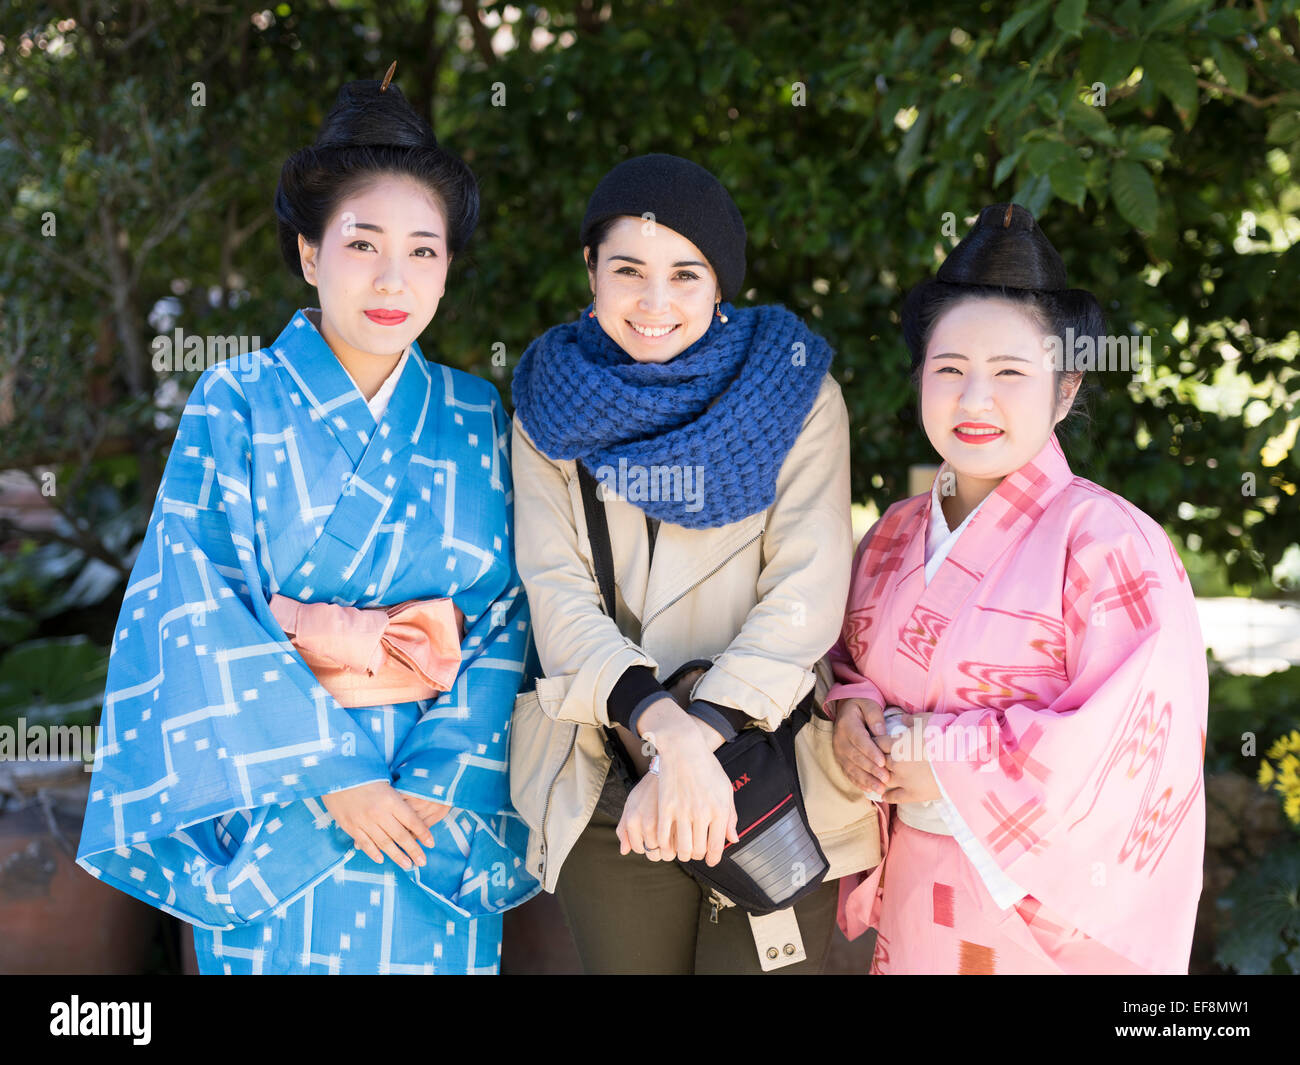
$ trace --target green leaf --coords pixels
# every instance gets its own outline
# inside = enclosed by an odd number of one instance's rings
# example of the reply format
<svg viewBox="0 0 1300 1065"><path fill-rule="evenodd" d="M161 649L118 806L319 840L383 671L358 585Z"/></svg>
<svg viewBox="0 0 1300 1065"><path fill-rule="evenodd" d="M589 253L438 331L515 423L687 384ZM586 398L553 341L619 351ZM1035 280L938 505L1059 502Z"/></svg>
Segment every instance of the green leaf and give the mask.
<svg viewBox="0 0 1300 1065"><path fill-rule="evenodd" d="M1094 141L1107 145L1117 144L1114 131L1110 127L1101 108L1092 106L1076 98L1072 98L1066 109L1065 119L1068 124Z"/></svg>
<svg viewBox="0 0 1300 1065"><path fill-rule="evenodd" d="M930 118L930 107L921 108L915 121L904 135L900 149L894 160L895 171L901 183L906 183L918 167L925 142Z"/></svg>
<svg viewBox="0 0 1300 1065"><path fill-rule="evenodd" d="M1289 941L1300 935L1300 845L1293 841L1265 855L1257 864L1238 873L1217 904L1228 919L1228 926L1220 937L1215 959L1241 973L1266 974L1272 972L1275 960L1291 952Z"/></svg>
<svg viewBox="0 0 1300 1065"><path fill-rule="evenodd" d="M706 63L701 71L700 80L701 89L706 97L715 97L727 83L731 75L732 67L732 61Z"/></svg>
<svg viewBox="0 0 1300 1065"><path fill-rule="evenodd" d="M625 53L654 46L655 42L648 31L643 28L632 28L623 34L619 42L619 46Z"/></svg>
<svg viewBox="0 0 1300 1065"><path fill-rule="evenodd" d="M24 715L28 720L56 723L74 720L78 714L97 710L102 700L103 684L107 669L107 653L84 636L33 639L10 650L3 659L3 679L0 683L0 720L11 722Z"/></svg>
<svg viewBox="0 0 1300 1065"><path fill-rule="evenodd" d="M1086 0L1064 0L1053 12L1053 19L1056 26L1065 33L1073 35L1080 35L1083 25L1083 18L1087 4Z"/></svg>
<svg viewBox="0 0 1300 1065"><path fill-rule="evenodd" d="M1025 150L1025 161L1031 173L1036 176L1045 175L1053 166L1071 159L1073 154L1070 148L1062 142L1054 140L1039 140L1029 144Z"/></svg>
<svg viewBox="0 0 1300 1065"><path fill-rule="evenodd" d="M1288 112L1280 115L1271 122L1267 135L1267 143L1289 145L1300 139L1300 113Z"/></svg>
<svg viewBox="0 0 1300 1065"><path fill-rule="evenodd" d="M1048 175L1053 193L1061 199L1078 207L1082 206L1087 191L1085 169L1081 160L1075 158L1070 160L1059 162L1051 168Z"/></svg>
<svg viewBox="0 0 1300 1065"><path fill-rule="evenodd" d="M1141 61L1146 76L1150 76L1159 90L1182 112L1190 112L1197 106L1198 94L1195 73L1182 48L1169 42L1148 40L1142 48Z"/></svg>
<svg viewBox="0 0 1300 1065"><path fill-rule="evenodd" d="M945 202L955 169L950 166L942 166L935 169L926 181L924 193L924 206L928 215L934 215Z"/></svg>
<svg viewBox="0 0 1300 1065"><path fill-rule="evenodd" d="M1106 156L1098 154L1089 160L1085 168L1085 180L1088 188L1100 206L1104 207L1108 201L1109 189L1108 181L1109 173L1109 160Z"/></svg>
<svg viewBox="0 0 1300 1065"><path fill-rule="evenodd" d="M1138 161L1164 161L1168 156L1168 150L1173 137L1173 131L1164 126L1155 125L1137 129L1131 127L1125 128L1121 142L1126 157Z"/></svg>
<svg viewBox="0 0 1300 1065"><path fill-rule="evenodd" d="M1249 27L1248 15L1244 11L1224 8L1220 8L1209 15L1205 22L1206 29L1211 33L1221 38L1233 38L1245 33Z"/></svg>
<svg viewBox="0 0 1300 1065"><path fill-rule="evenodd" d="M1126 159L1115 161L1111 175L1111 194L1122 217L1137 229L1149 233L1154 231L1157 223L1158 205L1155 187L1149 172L1142 164Z"/></svg>
<svg viewBox="0 0 1300 1065"><path fill-rule="evenodd" d="M1036 217L1040 215L1053 196L1049 179L1045 174L1029 178L1020 188L1013 197L1013 202L1020 204Z"/></svg>
<svg viewBox="0 0 1300 1065"><path fill-rule="evenodd" d="M1140 61L1143 43L1140 38L1134 37L1126 39L1114 40L1109 53L1109 59L1104 78L1108 86L1116 86L1126 81Z"/></svg>
<svg viewBox="0 0 1300 1065"><path fill-rule="evenodd" d="M1122 83L1128 78L1137 64L1141 52L1142 44L1140 37L1117 38L1106 32L1090 28L1085 32L1079 62L1081 76L1088 87L1099 81L1110 90Z"/></svg>
<svg viewBox="0 0 1300 1065"><path fill-rule="evenodd" d="M1275 79L1288 89L1294 91L1300 91L1300 65L1291 57L1276 58L1268 55L1256 61L1256 67L1265 82L1271 79Z"/></svg>
<svg viewBox="0 0 1300 1065"><path fill-rule="evenodd" d="M1015 168L1024 150L1022 146L1009 155L1002 157L995 168L993 180L993 188L1001 185Z"/></svg>
<svg viewBox="0 0 1300 1065"><path fill-rule="evenodd" d="M1200 10L1209 5L1209 0L1168 0L1165 4L1152 16L1146 26L1147 32L1176 26L1189 19Z"/></svg>
<svg viewBox="0 0 1300 1065"><path fill-rule="evenodd" d="M1027 80L1021 76L1014 76L997 92L993 104L985 116L985 124L990 126L1013 99L1021 98L1023 107L1023 91Z"/></svg>
<svg viewBox="0 0 1300 1065"><path fill-rule="evenodd" d="M1208 44L1216 65L1231 88L1239 92L1245 92L1248 84L1247 68L1245 62L1235 50L1234 44L1212 38Z"/></svg>
<svg viewBox="0 0 1300 1065"><path fill-rule="evenodd" d="M1003 24L996 41L996 49L1002 49L1026 25L1047 7L1049 0L1037 0L1033 4L1018 10Z"/></svg>

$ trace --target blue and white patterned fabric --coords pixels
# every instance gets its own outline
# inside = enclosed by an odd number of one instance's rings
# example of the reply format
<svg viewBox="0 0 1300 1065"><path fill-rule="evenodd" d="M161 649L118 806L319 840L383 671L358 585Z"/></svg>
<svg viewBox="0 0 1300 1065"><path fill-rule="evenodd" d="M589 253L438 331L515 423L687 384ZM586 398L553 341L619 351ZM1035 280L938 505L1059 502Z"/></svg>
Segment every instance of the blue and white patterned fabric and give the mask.
<svg viewBox="0 0 1300 1065"><path fill-rule="evenodd" d="M270 349L202 373L182 417L114 634L97 758L78 856L79 865L109 884L192 923L203 972L497 972L503 913L540 890L521 862L528 831L510 806L507 761L509 720L529 646L527 603L513 560L509 423L492 384L425 359L415 344L379 423L307 314L300 310ZM466 615L461 667L453 687L437 698L345 710L318 682L274 618L267 601L274 594L364 608L449 596ZM398 789L454 808L433 830L426 866L405 872L389 859L376 865L335 824L318 797L336 790L388 779Z"/></svg>

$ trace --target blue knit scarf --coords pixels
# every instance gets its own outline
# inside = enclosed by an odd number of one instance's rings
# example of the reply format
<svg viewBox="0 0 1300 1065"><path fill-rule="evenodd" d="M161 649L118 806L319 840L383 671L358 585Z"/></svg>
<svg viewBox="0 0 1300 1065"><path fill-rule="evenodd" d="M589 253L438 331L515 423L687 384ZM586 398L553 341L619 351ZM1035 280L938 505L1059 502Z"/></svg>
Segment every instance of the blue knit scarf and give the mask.
<svg viewBox="0 0 1300 1065"><path fill-rule="evenodd" d="M778 474L812 406L833 354L828 344L781 305L768 305L738 310L724 303L725 325L715 315L703 337L665 364L636 363L585 310L578 321L553 327L527 347L513 375L513 397L519 419L539 450L551 459L578 459L609 489L655 518L689 528L718 527L771 507Z"/></svg>

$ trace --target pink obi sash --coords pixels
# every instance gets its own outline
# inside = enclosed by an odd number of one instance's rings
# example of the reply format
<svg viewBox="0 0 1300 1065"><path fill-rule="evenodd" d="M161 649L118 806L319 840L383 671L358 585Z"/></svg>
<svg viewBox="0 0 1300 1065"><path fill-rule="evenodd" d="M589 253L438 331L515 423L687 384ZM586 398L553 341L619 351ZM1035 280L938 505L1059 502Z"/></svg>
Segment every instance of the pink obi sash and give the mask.
<svg viewBox="0 0 1300 1065"><path fill-rule="evenodd" d="M269 604L272 613L323 687L344 707L370 706L429 698L452 687L459 670L464 616L449 598L410 600L393 606L367 609L323 603L305 603L274 593Z"/></svg>

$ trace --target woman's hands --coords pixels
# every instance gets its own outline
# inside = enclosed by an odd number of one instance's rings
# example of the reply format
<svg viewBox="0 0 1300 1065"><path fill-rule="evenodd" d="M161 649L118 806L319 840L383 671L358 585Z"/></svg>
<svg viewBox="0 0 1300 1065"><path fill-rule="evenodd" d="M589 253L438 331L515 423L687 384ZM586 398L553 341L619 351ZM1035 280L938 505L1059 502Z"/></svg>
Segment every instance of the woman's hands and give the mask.
<svg viewBox="0 0 1300 1065"><path fill-rule="evenodd" d="M854 698L839 701L836 705L832 744L832 749L838 763L847 777L865 792L883 796L890 784L890 773L886 756L893 741L887 736L883 710L879 703L873 700Z"/></svg>
<svg viewBox="0 0 1300 1065"><path fill-rule="evenodd" d="M626 801L616 832L620 842L620 854L625 855L631 852L645 855L651 861L670 859L673 855L660 853L658 827L659 778L657 774L646 774L631 790ZM664 839L665 851L669 851L676 844L668 839Z"/></svg>
<svg viewBox="0 0 1300 1065"><path fill-rule="evenodd" d="M837 702L832 748L840 767L854 784L890 803L925 801L942 797L926 755L924 731L929 715L911 715L900 712L886 723L885 712L875 700L848 699ZM895 734L888 735L891 725Z"/></svg>
<svg viewBox="0 0 1300 1065"><path fill-rule="evenodd" d="M430 828L444 818L450 812L451 807L418 797L403 793L399 793L404 800L415 812L425 826Z"/></svg>
<svg viewBox="0 0 1300 1065"><path fill-rule="evenodd" d="M923 741L930 714L912 715L905 713L890 720L906 728L890 738L892 744L887 762L890 778L890 787L884 792L883 801L891 803L918 802L943 798L927 756L927 744Z"/></svg>
<svg viewBox="0 0 1300 1065"><path fill-rule="evenodd" d="M376 781L321 796L321 801L341 829L351 837L355 845L377 863L382 863L384 853L404 870L410 870L413 864L422 866L427 863L419 841L426 846L433 846L433 838L427 827L443 816L448 808L416 799L410 800L400 794L387 781ZM413 806L414 802L443 810L439 817L430 822Z"/></svg>
<svg viewBox="0 0 1300 1065"><path fill-rule="evenodd" d="M673 701L665 697L643 712L637 727L661 759L659 775L648 774L631 790L617 829L623 855L634 851L654 860L704 860L710 867L719 863L726 841L738 842L732 785L713 752L722 742L722 736L706 724L685 714Z"/></svg>

